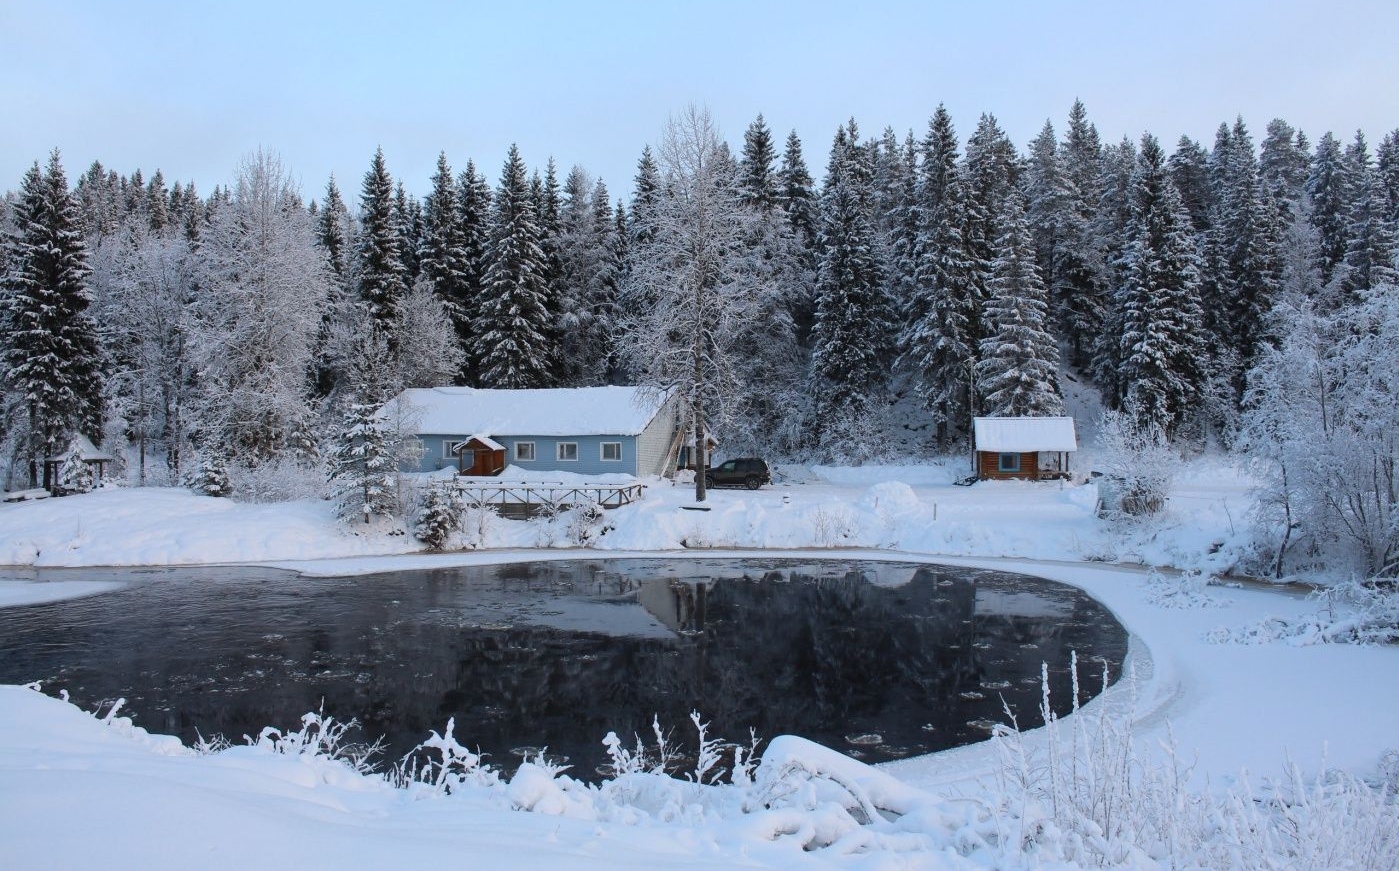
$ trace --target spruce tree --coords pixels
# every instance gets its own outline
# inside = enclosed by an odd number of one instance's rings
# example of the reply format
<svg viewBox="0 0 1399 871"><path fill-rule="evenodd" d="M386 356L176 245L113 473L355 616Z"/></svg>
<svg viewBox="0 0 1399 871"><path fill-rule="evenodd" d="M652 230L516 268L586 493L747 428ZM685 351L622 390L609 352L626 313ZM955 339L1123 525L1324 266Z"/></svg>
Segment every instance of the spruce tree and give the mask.
<svg viewBox="0 0 1399 871"><path fill-rule="evenodd" d="M805 250L815 254L819 233L819 217L813 183L802 153L802 143L794 129L787 137L779 177L781 203L796 236Z"/></svg>
<svg viewBox="0 0 1399 871"><path fill-rule="evenodd" d="M965 199L965 237L972 284L978 309L982 308L989 296L989 282L994 263L998 255L998 241L1004 230L999 221L1006 211L1006 202L1016 191L1020 175L1019 159L1013 146L992 115L982 114L976 129L968 141L964 163L964 175L967 195ZM989 324L980 323L975 326L978 341L987 334Z"/></svg>
<svg viewBox="0 0 1399 871"><path fill-rule="evenodd" d="M408 196L403 184L400 180L395 186L393 212L393 219L399 237L400 255L404 270L404 282L406 287L411 287L417 280L420 270L418 253L422 238L423 218L421 205L416 198Z"/></svg>
<svg viewBox="0 0 1399 871"><path fill-rule="evenodd" d="M1004 228L996 241L989 298L984 315L990 332L981 340L977 377L986 416L1040 416L1062 414L1063 406L1058 380L1058 347L1048 330L1047 292L1036 268L1033 243L1018 192L1010 191L1005 198L998 223Z"/></svg>
<svg viewBox="0 0 1399 871"><path fill-rule="evenodd" d="M91 300L86 246L81 237L76 206L68 187L58 151L54 150L43 173L36 162L25 175L12 211L13 229L4 242L5 269L0 306L4 327L0 356L10 382L20 393L27 418L27 435L23 449L30 468L30 485L38 486L40 462L46 457L56 455L78 431L99 443L103 427L104 359L94 323L87 311Z"/></svg>
<svg viewBox="0 0 1399 871"><path fill-rule="evenodd" d="M1392 222L1399 222L1399 130L1394 130L1387 134L1381 141L1376 151L1378 183L1384 195L1385 211L1386 218Z"/></svg>
<svg viewBox="0 0 1399 871"><path fill-rule="evenodd" d="M1266 136L1261 145L1259 168L1260 178L1266 190L1275 198L1295 204L1301 198L1310 166L1310 157L1306 149L1306 137L1282 119L1274 119L1268 124Z"/></svg>
<svg viewBox="0 0 1399 871"><path fill-rule="evenodd" d="M325 251L327 260L338 284L343 286L349 275L348 253L350 224L348 211L332 174L327 184L324 202L316 219L316 238Z"/></svg>
<svg viewBox="0 0 1399 871"><path fill-rule="evenodd" d="M1383 286L1393 286L1396 282L1396 243L1394 222L1387 216L1388 205L1387 196L1376 173L1367 166L1362 165L1349 217L1347 249L1340 274L1340 288L1345 303L1358 303L1371 291Z"/></svg>
<svg viewBox="0 0 1399 871"><path fill-rule="evenodd" d="M655 231L654 222L662 185L659 168L649 145L644 148L638 163L637 173L634 179L634 189L630 209L630 235L629 242L631 246L644 245L653 238Z"/></svg>
<svg viewBox="0 0 1399 871"><path fill-rule="evenodd" d="M846 427L866 425L886 376L880 365L880 350L889 346L881 316L885 309L883 272L874 250L874 232L869 212L868 174L863 170L853 122L850 129L841 128L834 139L821 205L822 231L822 257L818 274L816 319L812 335L813 349L812 365L819 423L829 438L838 439L847 434Z"/></svg>
<svg viewBox="0 0 1399 871"><path fill-rule="evenodd" d="M1103 159L1101 143L1095 127L1087 121L1086 110L1081 101L1076 101L1070 110L1067 131L1059 149L1059 177L1066 203L1058 224L1058 241L1054 249L1051 276L1046 282L1058 313L1061 330L1067 339L1071 364L1086 369L1091 362L1092 337L1101 333L1105 319L1106 293L1103 278L1103 244L1096 231L1096 219L1101 197L1103 180Z"/></svg>
<svg viewBox="0 0 1399 871"><path fill-rule="evenodd" d="M496 388L536 388L552 386L554 368L551 317L547 306L549 291L545 281L546 259L539 243L539 229L523 161L516 146L511 146L494 200L492 238L483 298L475 331L479 340L481 384Z"/></svg>
<svg viewBox="0 0 1399 871"><path fill-rule="evenodd" d="M939 447L945 448L969 430L972 408L971 386L978 352L976 331L981 315L977 288L972 283L971 267L963 233L965 211L963 178L958 165L958 142L950 114L941 104L931 119L924 143L916 193L922 224L917 246L914 290L903 315L905 326L899 340L902 369L909 372L923 405L933 413Z"/></svg>
<svg viewBox="0 0 1399 871"><path fill-rule="evenodd" d="M1187 136L1181 136L1175 151L1168 161L1168 168L1174 183L1191 218L1193 228L1199 234L1209 228L1214 207L1214 197L1210 178L1209 155L1201 145Z"/></svg>
<svg viewBox="0 0 1399 871"><path fill-rule="evenodd" d="M329 478L338 515L343 521L369 523L372 519L389 517L394 513L396 501L396 466L390 443L389 426L381 409L393 389L392 356L383 337L372 331L360 337L352 365L352 398L346 405L330 457Z"/></svg>
<svg viewBox="0 0 1399 871"><path fill-rule="evenodd" d="M1115 405L1128 411L1137 427L1172 434L1195 406L1204 382L1203 360L1206 355L1199 292L1198 260L1189 216L1171 179L1160 144L1149 134L1143 137L1132 182L1132 215L1125 254L1124 281L1115 294L1120 333L1118 339L1121 366Z"/></svg>
<svg viewBox="0 0 1399 871"><path fill-rule="evenodd" d="M398 332L402 300L407 292L407 279L402 257L402 240L399 223L395 214L393 185L381 148L376 150L371 166L364 176L361 196L360 235L358 240L356 269L360 299L366 304L376 328L385 338L391 353L396 353L399 339Z"/></svg>
<svg viewBox="0 0 1399 871"><path fill-rule="evenodd" d="M466 284L469 273L467 238L462 225L461 195L444 152L440 152L435 172L432 178L432 190L426 201L423 217L423 233L419 253L420 272L450 314L460 342L464 347L469 336L469 312L472 298Z"/></svg>
<svg viewBox="0 0 1399 871"><path fill-rule="evenodd" d="M745 132L744 145L740 162L740 182L743 204L761 213L769 212L777 207L782 197L782 192L773 165L777 157L770 130L765 123L763 116L759 114Z"/></svg>
<svg viewBox="0 0 1399 871"><path fill-rule="evenodd" d="M1328 131L1317 144L1305 189L1311 204L1310 221L1319 236L1319 259L1318 266L1323 285L1329 284L1337 268L1343 262L1348 242L1349 221L1352 203L1340 143Z"/></svg>

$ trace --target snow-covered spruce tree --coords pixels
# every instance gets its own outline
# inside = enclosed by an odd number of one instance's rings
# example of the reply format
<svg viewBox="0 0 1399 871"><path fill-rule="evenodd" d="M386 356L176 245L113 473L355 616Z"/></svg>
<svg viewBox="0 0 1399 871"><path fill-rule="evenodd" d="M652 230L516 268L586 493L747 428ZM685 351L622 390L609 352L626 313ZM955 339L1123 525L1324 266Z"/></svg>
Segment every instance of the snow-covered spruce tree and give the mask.
<svg viewBox="0 0 1399 871"><path fill-rule="evenodd" d="M785 144L781 166L778 172L781 205L798 240L811 257L811 266L815 261L815 253L819 239L819 210L811 176L803 156L801 140L794 129L789 134Z"/></svg>
<svg viewBox="0 0 1399 871"><path fill-rule="evenodd" d="M558 247L560 271L556 284L561 383L572 386L605 384L615 363L611 346L614 327L618 270L613 214L606 186L599 180L595 184L581 167L574 167L565 179L559 223Z"/></svg>
<svg viewBox="0 0 1399 871"><path fill-rule="evenodd" d="M72 440L61 457L62 461L58 469L56 488L56 495L73 495L91 492L96 486L95 476L91 466L83 460L80 447L77 440Z"/></svg>
<svg viewBox="0 0 1399 871"><path fill-rule="evenodd" d="M380 332L387 340L392 354L397 351L399 305L408 288L407 273L403 262L400 224L395 215L393 185L381 148L376 150L371 166L364 176L361 198L360 233L356 248L354 268L360 300L368 305Z"/></svg>
<svg viewBox="0 0 1399 871"><path fill-rule="evenodd" d="M1359 300L1377 287L1396 285L1396 250L1395 225L1388 215L1389 204L1387 195L1376 172L1369 165L1369 160L1360 139L1351 209L1348 223L1346 255L1339 271L1339 289L1347 301Z"/></svg>
<svg viewBox="0 0 1399 871"><path fill-rule="evenodd" d="M93 321L87 311L91 300L86 248L79 231L76 208L56 149L42 173L37 163L25 174L13 211L13 229L4 241L4 269L0 295L0 317L4 326L0 354L9 382L23 398L26 432L24 447L31 487L39 486L39 466L44 457L56 455L76 431L100 442L103 426L104 357Z"/></svg>
<svg viewBox="0 0 1399 871"><path fill-rule="evenodd" d="M1260 147L1259 174L1264 187L1274 198L1286 201L1295 206L1301 199L1310 167L1310 157L1307 139L1301 131L1296 130L1283 119L1272 119L1266 128L1267 134Z"/></svg>
<svg viewBox="0 0 1399 871"><path fill-rule="evenodd" d="M854 131L842 127L835 136L821 201L822 253L818 271L816 320L812 331L812 389L816 396L817 431L822 442L833 449L847 440L846 429L865 426L875 409L888 373L880 355L892 345L887 315L888 305L881 262L875 251L874 229L871 221L867 173L862 164Z"/></svg>
<svg viewBox="0 0 1399 871"><path fill-rule="evenodd" d="M316 220L316 238L325 251L328 262L337 283L344 285L348 280L350 269L349 260L351 231L350 216L333 175L328 180L324 201Z"/></svg>
<svg viewBox="0 0 1399 871"><path fill-rule="evenodd" d="M1136 163L1136 146L1124 136L1123 141L1104 150L1102 193L1095 221L1094 234L1101 244L1102 256L1100 278L1105 287L1114 288L1122 285L1123 252L1127 241L1127 229L1131 220L1131 181ZM1120 320L1110 306L1104 313L1104 327L1093 334L1091 368L1095 382L1105 393L1112 395L1120 390L1119 353Z"/></svg>
<svg viewBox="0 0 1399 871"><path fill-rule="evenodd" d="M396 465L388 424L381 409L391 393L394 379L392 356L386 338L373 328L361 332L352 377L353 396L346 405L330 456L329 479L338 516L344 521L369 523L372 519L389 517L395 513L397 496Z"/></svg>
<svg viewBox="0 0 1399 871"><path fill-rule="evenodd" d="M1330 283L1334 272L1343 262L1348 240L1348 225L1351 208L1351 194L1339 141L1328 130L1317 143L1305 189L1310 204L1309 217L1319 236L1320 249L1318 265L1324 286Z"/></svg>
<svg viewBox="0 0 1399 871"><path fill-rule="evenodd" d="M411 287L420 275L419 251L422 240L423 228L423 215L421 205L417 199L408 195L402 181L395 182L392 215L399 242L400 258L404 269L403 278L406 286Z"/></svg>
<svg viewBox="0 0 1399 871"><path fill-rule="evenodd" d="M653 200L644 206L645 235L635 238L621 294L625 301L619 350L639 382L657 390L676 390L680 399L680 424L694 432L697 468L707 465L705 440L712 427L725 427L737 408L742 388L735 349L740 334L761 316L755 309L754 277L741 251L754 217L740 202L740 189L708 111L692 106L668 122L662 138L657 174L664 173ZM696 475L696 502L706 499L705 475Z"/></svg>
<svg viewBox="0 0 1399 871"><path fill-rule="evenodd" d="M1048 331L1047 295L1034 261L1033 244L1018 194L1012 193L1006 200L1000 222L1004 228L996 246L998 253L993 265L990 297L985 308L985 320L990 331L981 341L977 377L984 413L991 416L1038 416L1062 414L1063 406L1058 380L1058 346Z"/></svg>
<svg viewBox="0 0 1399 871"><path fill-rule="evenodd" d="M231 200L217 208L200 251L199 290L190 307L190 351L200 378L197 419L202 442L237 463L251 467L279 458L308 422L308 376L331 280L327 260L315 241L312 222L278 157L259 151L243 160Z"/></svg>
<svg viewBox="0 0 1399 871"><path fill-rule="evenodd" d="M444 152L440 152L432 182L432 190L427 199L423 213L423 234L418 254L420 271L423 279L440 300L463 345L470 335L469 310L471 297L466 284L471 269L468 260L468 240L462 224L461 194ZM412 336L412 328L405 328L405 334Z"/></svg>
<svg viewBox="0 0 1399 871"><path fill-rule="evenodd" d="M1103 282L1102 242L1097 234L1096 215L1102 191L1102 150L1097 131L1087 120L1083 103L1076 101L1070 112L1068 128L1059 153L1060 175L1067 200L1058 224L1058 237L1053 256L1053 282L1048 284L1051 298L1059 309L1059 324L1069 348L1069 363L1086 370L1091 362L1091 337L1101 332L1105 321L1106 287Z"/></svg>
<svg viewBox="0 0 1399 871"><path fill-rule="evenodd" d="M1156 138L1147 133L1143 136L1132 184L1132 215L1125 254L1124 283L1115 292L1116 323L1120 325L1119 348L1120 378L1113 406L1127 409L1137 427L1158 430L1170 436L1194 408L1204 381L1203 361L1206 355L1199 292L1198 260L1187 213L1169 176L1162 150Z"/></svg>
<svg viewBox="0 0 1399 871"><path fill-rule="evenodd" d="M981 318L979 288L975 288L963 231L965 211L963 179L958 164L957 138L949 112L941 104L929 122L916 190L921 225L915 251L914 285L904 311L904 328L898 343L902 356L900 368L908 372L925 407L934 413L938 445L945 449L966 432L970 424L973 371L978 352L976 333Z"/></svg>
<svg viewBox="0 0 1399 871"><path fill-rule="evenodd" d="M478 379L482 385L497 388L539 388L553 385L554 351L545 255L539 243L539 229L523 161L513 144L503 167L501 181L494 198L491 248L481 303L474 329L480 353Z"/></svg>
<svg viewBox="0 0 1399 871"><path fill-rule="evenodd" d="M198 494L214 497L226 497L231 495L232 489L230 477L224 459L217 453L207 453L199 458L192 471L185 480L184 485Z"/></svg>
<svg viewBox="0 0 1399 871"><path fill-rule="evenodd" d="M758 212L768 212L776 208L781 198L780 183L773 166L776 155L771 133L760 113L745 131L744 144L740 161L740 182L744 205Z"/></svg>
<svg viewBox="0 0 1399 871"><path fill-rule="evenodd" d="M1214 195L1210 178L1209 155L1199 143L1187 136L1181 136L1167 164L1173 181L1191 218L1192 226L1197 234L1202 233L1210 227L1214 207Z"/></svg>
<svg viewBox="0 0 1399 871"><path fill-rule="evenodd" d="M445 548L453 532L460 531L464 506L453 482L435 484L427 489L423 496L414 527L414 536L432 549L440 551Z"/></svg>
<svg viewBox="0 0 1399 871"><path fill-rule="evenodd" d="M458 222L463 244L462 273L463 292L466 299L475 300L482 298L484 291L484 277L488 262L490 246L490 215L492 194L488 180L478 171L470 159L458 179ZM475 371L481 350L474 334L474 318L468 317L462 326L464 332L459 334L464 355L460 383L476 384Z"/></svg>

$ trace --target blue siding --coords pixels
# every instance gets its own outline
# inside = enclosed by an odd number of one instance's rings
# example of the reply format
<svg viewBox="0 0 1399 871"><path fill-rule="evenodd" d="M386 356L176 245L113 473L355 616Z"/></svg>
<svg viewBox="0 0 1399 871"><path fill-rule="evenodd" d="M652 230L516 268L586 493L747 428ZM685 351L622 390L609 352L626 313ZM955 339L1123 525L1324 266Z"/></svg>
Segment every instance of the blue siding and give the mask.
<svg viewBox="0 0 1399 871"><path fill-rule="evenodd" d="M506 436L493 435L492 439L506 447L506 463L525 469L540 471L562 471L591 475L613 473L636 474L637 462L636 436ZM417 471L429 472L449 467L456 468L456 459L445 456L444 446L468 439L471 434L456 435L424 434L418 437L424 448ZM602 461L600 448L605 441L619 443L621 450L621 461ZM558 443L569 442L577 444L577 460L560 462L557 458ZM535 446L535 461L529 462L516 460L516 445L520 442L533 442Z"/></svg>

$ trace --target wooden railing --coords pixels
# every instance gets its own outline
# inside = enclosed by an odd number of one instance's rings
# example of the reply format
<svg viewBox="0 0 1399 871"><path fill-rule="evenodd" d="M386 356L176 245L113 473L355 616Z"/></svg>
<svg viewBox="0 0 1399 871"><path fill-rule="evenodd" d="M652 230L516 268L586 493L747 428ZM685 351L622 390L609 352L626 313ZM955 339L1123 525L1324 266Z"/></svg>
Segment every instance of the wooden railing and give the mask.
<svg viewBox="0 0 1399 871"><path fill-rule="evenodd" d="M565 509L578 504L592 502L604 508L617 508L642 499L644 495L644 484L615 484L569 485L558 482L483 483L479 481L465 482L457 480L457 488L467 502L511 508L530 514L542 510L554 510Z"/></svg>

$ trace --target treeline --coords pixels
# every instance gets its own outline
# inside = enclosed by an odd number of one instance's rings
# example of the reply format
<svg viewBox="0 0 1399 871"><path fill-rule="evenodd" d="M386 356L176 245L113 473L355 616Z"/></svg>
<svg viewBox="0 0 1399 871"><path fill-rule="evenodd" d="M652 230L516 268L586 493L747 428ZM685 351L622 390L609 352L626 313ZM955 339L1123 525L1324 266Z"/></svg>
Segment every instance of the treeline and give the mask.
<svg viewBox="0 0 1399 871"><path fill-rule="evenodd" d="M1081 104L1073 105L1061 137L1050 123L1020 152L991 115L982 115L964 144L941 106L923 133L863 138L854 120L837 129L819 186L794 131L780 145L760 115L735 153L724 143L706 160L715 220L736 228L722 242L724 270L700 279L742 305L719 308L725 413L716 416L721 441L733 451L861 459L877 454L898 417L890 408L915 400L934 424L926 449L947 451L965 439L972 414L1041 414L1061 410L1060 375L1067 368L1098 385L1108 405L1172 439L1235 441L1245 427L1250 371L1287 336L1279 306L1340 312L1393 282L1399 199L1399 131L1386 136L1373 154L1362 135L1345 144L1328 132L1315 143L1280 119L1269 123L1260 146L1242 120L1221 125L1210 148L1183 136L1169 155L1153 135L1104 145ZM692 339L677 322L659 332L638 327L669 300L653 283L660 258L685 260L685 252L657 246L671 201L696 194L677 177L682 140L642 150L630 196L619 201L584 169L531 171L513 147L494 185L471 161L457 174L442 155L426 198L410 197L376 153L351 205L332 177L317 200L305 203L274 156L260 153L246 160L233 184L202 197L192 186L93 165L70 188L56 154L6 198L3 433L11 484L80 431L111 446L135 445L141 480L177 479L197 451L252 469L289 460L314 465L345 428L350 405L379 403L402 387L452 382L491 387L582 386L680 377L647 362Z"/></svg>

